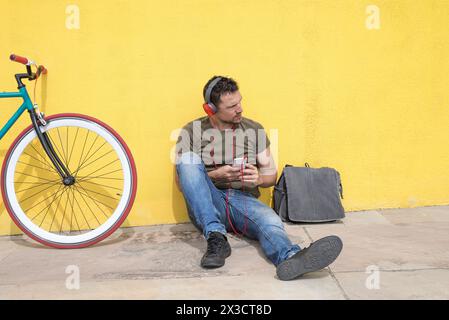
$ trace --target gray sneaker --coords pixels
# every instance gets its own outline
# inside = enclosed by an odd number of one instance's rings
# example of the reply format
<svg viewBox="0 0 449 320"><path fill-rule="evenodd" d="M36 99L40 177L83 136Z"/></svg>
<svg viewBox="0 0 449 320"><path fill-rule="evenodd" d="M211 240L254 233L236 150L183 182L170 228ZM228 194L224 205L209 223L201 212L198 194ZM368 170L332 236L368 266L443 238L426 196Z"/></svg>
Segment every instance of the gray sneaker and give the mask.
<svg viewBox="0 0 449 320"><path fill-rule="evenodd" d="M308 247L300 251L278 265L276 271L277 275L280 280L291 280L301 276L306 273L317 271L322 269L334 262L342 250L343 244L340 238L334 235L325 237L314 242Z"/></svg>

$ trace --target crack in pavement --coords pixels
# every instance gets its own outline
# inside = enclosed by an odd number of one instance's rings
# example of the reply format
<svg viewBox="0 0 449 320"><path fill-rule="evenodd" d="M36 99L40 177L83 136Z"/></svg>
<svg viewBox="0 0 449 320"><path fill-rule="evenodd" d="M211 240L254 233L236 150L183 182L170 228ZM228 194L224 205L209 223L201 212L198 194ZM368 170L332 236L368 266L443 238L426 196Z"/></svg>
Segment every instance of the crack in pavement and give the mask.
<svg viewBox="0 0 449 320"><path fill-rule="evenodd" d="M336 284L339 289L345 300L351 300L342 286L339 281L336 277L330 266L326 268L326 269ZM306 228L307 227L303 227L303 229L310 241L311 242L313 242L313 239Z"/></svg>
<svg viewBox="0 0 449 320"><path fill-rule="evenodd" d="M377 271L382 272L409 272L424 271L443 270L449 271L449 267L445 268L438 268L434 267L436 268L426 268L406 269L380 269ZM342 271L338 271L334 272L337 274L344 273L366 273L366 271L356 270L346 270Z"/></svg>

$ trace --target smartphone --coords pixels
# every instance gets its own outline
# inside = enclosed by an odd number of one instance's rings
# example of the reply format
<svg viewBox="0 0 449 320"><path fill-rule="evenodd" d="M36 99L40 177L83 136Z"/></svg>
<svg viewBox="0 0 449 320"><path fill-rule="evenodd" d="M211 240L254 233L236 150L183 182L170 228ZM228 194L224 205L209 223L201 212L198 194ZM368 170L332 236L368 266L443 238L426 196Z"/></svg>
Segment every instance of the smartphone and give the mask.
<svg viewBox="0 0 449 320"><path fill-rule="evenodd" d="M243 169L245 168L246 164L246 158L240 157L242 158L235 158L233 161L233 167L241 169L243 165ZM231 182L231 188L238 189L242 188L242 185L240 181L233 181L235 182Z"/></svg>
<svg viewBox="0 0 449 320"><path fill-rule="evenodd" d="M245 168L246 164L246 159L242 157L240 158L235 158L233 161L233 167L237 167L241 168L243 164L243 168Z"/></svg>

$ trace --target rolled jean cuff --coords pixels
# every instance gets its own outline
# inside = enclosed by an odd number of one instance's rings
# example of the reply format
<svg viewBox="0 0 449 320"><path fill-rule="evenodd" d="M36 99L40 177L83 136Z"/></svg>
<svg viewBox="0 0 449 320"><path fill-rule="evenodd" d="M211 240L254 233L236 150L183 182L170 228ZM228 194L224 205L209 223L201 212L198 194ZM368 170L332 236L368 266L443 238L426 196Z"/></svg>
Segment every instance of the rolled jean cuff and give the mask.
<svg viewBox="0 0 449 320"><path fill-rule="evenodd" d="M225 229L224 228L222 229L217 229L209 230L207 231L207 235L205 236L206 240L207 240L212 232L216 232L220 233L225 236L227 235L227 233Z"/></svg>

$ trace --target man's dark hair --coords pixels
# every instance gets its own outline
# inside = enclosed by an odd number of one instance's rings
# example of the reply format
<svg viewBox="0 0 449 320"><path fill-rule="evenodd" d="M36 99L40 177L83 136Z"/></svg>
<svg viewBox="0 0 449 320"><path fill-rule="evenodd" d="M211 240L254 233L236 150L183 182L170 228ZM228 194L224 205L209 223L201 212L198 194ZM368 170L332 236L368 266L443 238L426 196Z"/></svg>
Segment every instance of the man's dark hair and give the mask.
<svg viewBox="0 0 449 320"><path fill-rule="evenodd" d="M210 102L212 102L218 109L218 105L220 101L221 95L228 92L232 93L238 90L239 90L237 82L231 78L229 78L221 76L214 76L207 82L203 90L203 95L204 99L206 99L205 95L209 84L214 80L219 77L223 78L217 82L219 83L216 84L211 92L210 97Z"/></svg>

